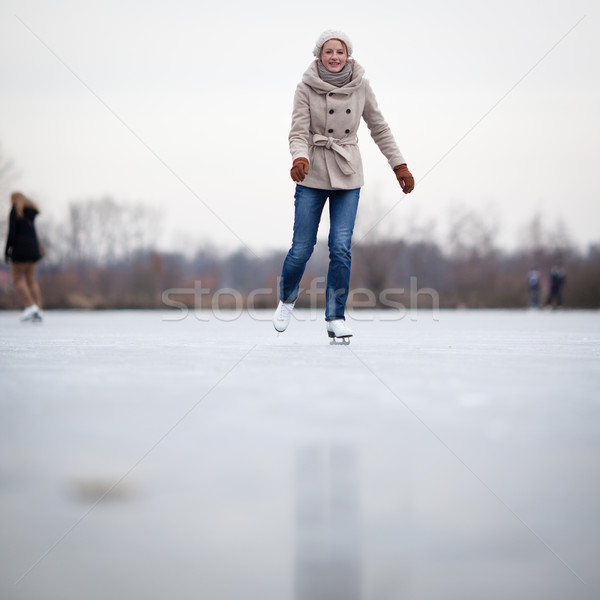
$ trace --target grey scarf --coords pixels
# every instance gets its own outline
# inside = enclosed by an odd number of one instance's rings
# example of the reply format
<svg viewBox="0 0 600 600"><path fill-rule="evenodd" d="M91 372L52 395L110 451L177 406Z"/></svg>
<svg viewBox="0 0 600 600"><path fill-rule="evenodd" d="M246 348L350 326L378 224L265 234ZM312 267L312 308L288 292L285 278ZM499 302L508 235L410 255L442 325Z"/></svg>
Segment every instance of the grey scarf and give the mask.
<svg viewBox="0 0 600 600"><path fill-rule="evenodd" d="M338 73L333 73L327 70L319 60L317 63L318 74L322 80L337 87L342 87L351 81L353 73L351 64L347 62L342 70Z"/></svg>

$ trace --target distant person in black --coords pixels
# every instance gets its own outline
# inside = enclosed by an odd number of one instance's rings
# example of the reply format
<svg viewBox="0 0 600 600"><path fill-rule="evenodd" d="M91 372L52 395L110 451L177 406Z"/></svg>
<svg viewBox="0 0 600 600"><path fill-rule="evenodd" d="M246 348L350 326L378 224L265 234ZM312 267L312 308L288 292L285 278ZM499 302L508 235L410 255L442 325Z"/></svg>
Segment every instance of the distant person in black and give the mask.
<svg viewBox="0 0 600 600"><path fill-rule="evenodd" d="M21 321L40 321L42 317L42 302L41 291L35 275L36 263L43 257L35 228L34 222L39 210L33 202L21 193L16 192L11 195L11 202L12 206L9 217L9 227L5 253L6 262L11 262L12 282L24 306L24 310L20 317Z"/></svg>
<svg viewBox="0 0 600 600"><path fill-rule="evenodd" d="M554 308L562 307L562 291L566 281L566 274L564 268L557 266L553 266L550 271L549 284L550 282L548 298L546 302L546 306L551 306Z"/></svg>

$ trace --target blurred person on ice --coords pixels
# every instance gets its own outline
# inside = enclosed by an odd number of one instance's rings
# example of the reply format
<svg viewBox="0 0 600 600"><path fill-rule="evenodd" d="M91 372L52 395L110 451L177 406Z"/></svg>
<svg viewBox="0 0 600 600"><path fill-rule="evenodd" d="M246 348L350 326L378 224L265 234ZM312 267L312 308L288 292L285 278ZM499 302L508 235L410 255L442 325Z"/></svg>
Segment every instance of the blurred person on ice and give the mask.
<svg viewBox="0 0 600 600"><path fill-rule="evenodd" d="M20 317L20 321L42 321L42 299L40 287L37 281L35 272L37 262L42 258L43 254L34 223L39 211L35 203L20 192L13 192L11 196L11 209L9 217L9 227L5 251L5 261L11 263L11 271L13 284L24 307L23 311Z"/></svg>
<svg viewBox="0 0 600 600"><path fill-rule="evenodd" d="M528 285L530 296L530 308L539 308L539 302L540 280L541 276L540 273L536 267L533 267L528 274Z"/></svg>
<svg viewBox="0 0 600 600"><path fill-rule="evenodd" d="M549 278L549 294L545 306L549 306L553 308L562 308L563 302L562 291L566 281L566 273L564 268L560 266L555 265L551 267Z"/></svg>

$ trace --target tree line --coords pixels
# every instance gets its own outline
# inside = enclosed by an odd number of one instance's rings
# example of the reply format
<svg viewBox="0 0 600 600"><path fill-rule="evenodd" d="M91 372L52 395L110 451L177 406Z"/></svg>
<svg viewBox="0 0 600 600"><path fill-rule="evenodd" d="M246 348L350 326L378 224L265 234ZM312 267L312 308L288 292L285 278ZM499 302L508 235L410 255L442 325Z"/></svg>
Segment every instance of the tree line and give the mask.
<svg viewBox="0 0 600 600"><path fill-rule="evenodd" d="M276 305L278 278L287 248L257 256L243 249L225 253L214 247L200 247L192 254L162 251L155 246L160 217L146 206L121 204L110 198L71 202L66 219L60 222L45 222L41 236L47 253L38 271L46 308L115 309L162 309L175 307L222 308L252 304L252 308L272 308ZM591 245L584 251L574 247L565 231L548 231L539 215L529 225L526 245L511 251L502 250L495 242L495 233L479 214L463 210L452 224L448 241L444 246L425 235L401 238L366 236L358 240L352 250L353 260L349 306L372 308L430 306L436 302L440 308L522 308L528 305L527 273L534 266L542 273L542 301L547 293L548 274L553 265L561 264L568 273L563 302L567 308L598 308L600 304L600 244ZM319 243L307 267L297 307L324 306L324 291L328 257L326 245ZM19 308L6 269L0 275L0 309ZM0 232L5 236L5 219L0 224Z"/></svg>

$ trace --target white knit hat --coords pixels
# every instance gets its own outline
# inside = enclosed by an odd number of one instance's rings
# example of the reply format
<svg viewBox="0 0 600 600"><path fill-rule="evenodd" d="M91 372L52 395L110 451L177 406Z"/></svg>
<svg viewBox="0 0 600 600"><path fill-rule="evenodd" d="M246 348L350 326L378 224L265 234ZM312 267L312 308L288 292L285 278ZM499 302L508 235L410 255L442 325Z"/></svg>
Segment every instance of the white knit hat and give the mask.
<svg viewBox="0 0 600 600"><path fill-rule="evenodd" d="M334 39L338 39L344 42L346 46L348 51L348 55L351 56L353 51L352 44L347 34L341 31L337 30L326 30L321 34L317 40L314 48L313 53L315 57L319 57L321 52L322 46L329 40Z"/></svg>

